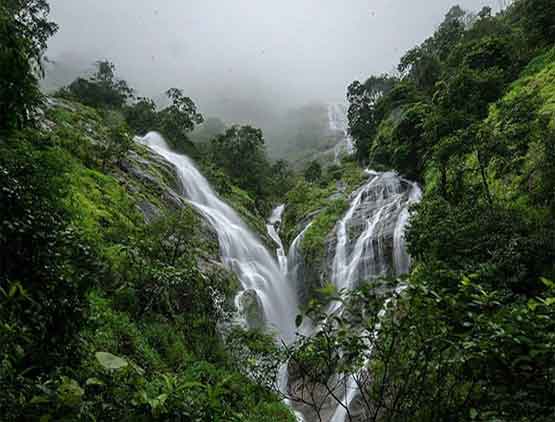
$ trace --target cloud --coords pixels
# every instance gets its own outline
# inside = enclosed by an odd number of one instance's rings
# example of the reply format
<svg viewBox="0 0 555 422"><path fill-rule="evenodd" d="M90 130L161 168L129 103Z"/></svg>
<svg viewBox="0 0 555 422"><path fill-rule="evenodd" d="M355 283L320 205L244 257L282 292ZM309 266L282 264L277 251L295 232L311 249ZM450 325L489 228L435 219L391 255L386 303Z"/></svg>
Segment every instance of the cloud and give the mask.
<svg viewBox="0 0 555 422"><path fill-rule="evenodd" d="M431 34L451 5L442 0L165 0L51 0L52 17L60 26L60 31L51 41L48 53L51 58L76 57L91 63L100 58L107 58L116 63L119 73L144 95L156 97L166 89L173 86L183 88L207 113L235 117L249 103L248 112L264 107L284 108L316 100L342 101L349 82L372 74L392 71L403 52L417 44ZM498 0L460 0L461 7L477 10Z"/></svg>

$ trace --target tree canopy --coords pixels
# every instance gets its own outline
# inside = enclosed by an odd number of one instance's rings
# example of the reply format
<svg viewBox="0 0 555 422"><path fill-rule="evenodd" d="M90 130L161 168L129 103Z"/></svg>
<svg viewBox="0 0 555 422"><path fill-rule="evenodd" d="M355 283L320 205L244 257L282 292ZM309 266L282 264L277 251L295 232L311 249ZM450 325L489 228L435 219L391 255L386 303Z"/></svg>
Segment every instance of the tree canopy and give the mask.
<svg viewBox="0 0 555 422"><path fill-rule="evenodd" d="M57 31L57 25L47 20L50 9L46 0L5 0L0 6L0 131L19 129L32 120L35 109L41 103L42 95L38 86L38 77L42 71L42 56L47 44L48 39Z"/></svg>

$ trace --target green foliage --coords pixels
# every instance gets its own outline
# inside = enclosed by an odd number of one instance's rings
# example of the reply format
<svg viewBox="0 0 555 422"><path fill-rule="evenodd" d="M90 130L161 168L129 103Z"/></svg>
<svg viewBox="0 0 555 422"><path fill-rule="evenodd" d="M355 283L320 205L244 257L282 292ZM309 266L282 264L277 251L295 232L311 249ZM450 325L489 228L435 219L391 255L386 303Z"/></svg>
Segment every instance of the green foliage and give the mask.
<svg viewBox="0 0 555 422"><path fill-rule="evenodd" d="M548 280L543 281L550 289L534 299L515 301L500 290L488 288L479 284L479 275L457 277L454 273L445 274L443 278L452 278L454 289L444 289L427 280L429 272L418 266L403 292L383 294L385 285L369 285L352 292L330 292L325 303L314 302L307 308L307 316L321 328L313 337L303 338L286 352L287 358L304 390L304 398L315 413L320 414L324 401L321 395L338 400L333 394L334 388L343 388L343 383L354 380L360 388L360 402L366 420L416 421L435 420L523 420L550 420L553 410L553 384L548 381L554 362L550 350L554 341L551 325L553 311L551 299L553 284ZM343 312L330 318L326 315L326 303L338 300L344 304ZM523 400L513 400L516 395Z"/></svg>
<svg viewBox="0 0 555 422"><path fill-rule="evenodd" d="M0 407L4 419L97 420L291 420L291 414L266 387L255 385L233 362L216 328L229 317L237 281L225 271L200 271L198 264L210 251L197 214L189 207L159 215L150 225L144 225L133 204L136 199L110 174L102 174L99 168L87 168L82 160L60 148L64 134L56 131L51 140L42 137L31 143L33 132L25 133L2 145L1 166L3 174L1 231L0 328L0 381L3 392ZM62 121L82 125L69 110ZM104 120L92 113L100 126ZM88 142L86 137L77 137L75 141Z"/></svg>
<svg viewBox="0 0 555 422"><path fill-rule="evenodd" d="M114 161L119 163L124 158L131 147L133 142L132 136L129 133L129 129L123 117L117 113L109 112L106 115L105 122L109 130L108 137L105 141L99 155L102 162L102 167L106 168L108 162Z"/></svg>
<svg viewBox="0 0 555 422"><path fill-rule="evenodd" d="M267 181L270 185L270 192L277 197L282 198L288 192L293 188L295 180L294 179L294 173L290 166L288 162L284 160L279 160L272 164L270 171L270 177Z"/></svg>
<svg viewBox="0 0 555 422"><path fill-rule="evenodd" d="M293 175L286 161L279 161L272 164L267 158L262 130L247 126L232 126L223 134L212 139L208 148L208 156L204 165L217 190L227 198L233 199L233 190L230 185L234 185L245 192L254 203L254 207L258 214L264 216L269 213L273 204L279 200L291 187L293 183ZM226 182L224 175L230 180Z"/></svg>
<svg viewBox="0 0 555 422"><path fill-rule="evenodd" d="M168 140L170 144L178 151L188 153L192 152L192 145L187 134L194 129L195 124L199 124L203 122L203 117L197 110L196 106L190 98L185 96L182 91L176 88L171 88L166 93L172 104L159 112L158 117L160 121L159 125L160 131Z"/></svg>
<svg viewBox="0 0 555 422"><path fill-rule="evenodd" d="M414 270L406 279L366 286L354 292L337 292L326 287L308 307L307 314L320 329L313 337L303 338L289 350L290 368L315 414L320 414L325 400L354 380L362 392L357 400L364 420L413 421L473 420L480 421L547 421L553 419L555 388L551 378L555 367L551 350L553 342L553 280L555 276L554 173L554 51L541 49L552 44L552 13L547 13L549 2L520 0L496 17L486 7L476 16L454 7L433 36L401 58L401 77L385 92L372 98L372 84L381 79L372 77L368 87L355 81L350 90L350 125L360 154L376 169L394 169L424 183L425 196L413 210L407 237ZM326 193L304 186L291 191L292 214L305 216L319 207ZM325 230L307 230L306 245L319 245L327 230L325 211L314 219L314 225L324 224ZM328 317L328 302L341 301L345 310ZM404 291L382 295L394 283ZM300 196L306 190L307 204Z"/></svg>
<svg viewBox="0 0 555 422"><path fill-rule="evenodd" d="M213 162L232 178L233 183L243 189L258 195L263 192L264 186L262 174L267 170L267 161L264 151L264 138L261 130L248 126L233 126L222 135L212 140L211 147L211 153L213 157Z"/></svg>
<svg viewBox="0 0 555 422"><path fill-rule="evenodd" d="M402 74L406 75L413 81L417 89L430 93L441 76L442 71L441 66L441 62L446 60L452 49L462 37L465 29L465 24L464 20L466 13L458 6L453 6L446 15L444 21L440 26L433 36L424 41L421 45L411 50L402 57L398 69Z"/></svg>
<svg viewBox="0 0 555 422"><path fill-rule="evenodd" d="M46 47L47 40L56 32L57 26L48 20L49 6L46 0L4 0L0 6L0 132L23 128L27 124L34 119L37 106L42 103L42 95L39 89L37 76L42 70L41 65L42 55Z"/></svg>
<svg viewBox="0 0 555 422"><path fill-rule="evenodd" d="M225 133L226 127L225 123L217 117L208 117L202 124L196 127L194 131L190 135L191 139L198 144L206 144L216 137L221 135Z"/></svg>
<svg viewBox="0 0 555 422"><path fill-rule="evenodd" d="M110 125L112 145L108 146L107 151L117 154L131 142L131 138L126 135L128 125L136 134L143 135L150 131L158 131L162 133L172 147L180 152L195 156L198 152L195 146L190 140L188 134L193 131L195 124L203 123L203 118L193 101L177 88L172 88L165 92L171 103L161 110L157 110L155 103L150 99L141 97L131 104L134 90L130 88L125 80L117 79L115 73L115 65L108 61L97 61L97 72L89 79L79 78L58 92L59 97L80 102L85 105L95 108L107 115L107 119L112 121ZM119 112L125 117L125 123L118 117L114 118Z"/></svg>
<svg viewBox="0 0 555 422"><path fill-rule="evenodd" d="M306 181L310 183L315 183L319 181L321 179L322 175L322 168L321 164L317 161L313 160L315 161L310 162L308 166L306 168L303 174Z"/></svg>
<svg viewBox="0 0 555 422"><path fill-rule="evenodd" d="M329 218L324 218L329 221L321 227L323 229L330 224L334 214L340 213L339 207L335 207L340 201L330 201L329 198L338 194L342 201L352 192L361 185L365 178L364 172L358 166L355 162L344 161L341 166L333 165L328 168L322 178L320 184L308 183L303 179L299 180L295 186L287 193L286 200L287 206L284 214L281 232L282 239L289 244L298 233L297 223L301 222L308 223L309 218L314 216L329 206L331 207ZM345 185L344 192L338 192L338 181ZM322 234L326 236L329 232Z"/></svg>
<svg viewBox="0 0 555 422"><path fill-rule="evenodd" d="M333 200L312 222L312 224L305 234L301 247L305 259L309 262L323 258L324 254L325 239L348 208L348 202L344 199Z"/></svg>
<svg viewBox="0 0 555 422"><path fill-rule="evenodd" d="M511 23L505 16L492 17L490 9L485 8L477 15L471 15L454 6L434 35L419 46L408 52L401 60L399 67L402 77L399 81L389 76L372 77L364 84L354 81L349 90L350 111L349 116L350 129L356 142L360 162L366 162L370 157L370 164L376 168L393 168L413 179L422 180L425 164L433 159L440 169L442 189L446 188L446 176L457 161L451 159L453 148L468 151L474 149L483 167L482 153L474 141L476 137L476 125L488 115L490 105L501 97L507 87L518 75L529 58L528 47L521 37L520 28ZM379 82L383 85L387 80L387 88L375 94L374 85Z"/></svg>
<svg viewBox="0 0 555 422"><path fill-rule="evenodd" d="M63 205L68 192L68 164L67 155L36 133L29 132L10 139L1 145L0 172L0 199L3 205L0 214L0 303L0 360L0 379L5 393L0 402L0 409L9 419L20 410L20 390L27 391L27 377L37 377L49 372L55 367L70 364L79 358L77 334L85 316L85 293L102 275L102 268L96 258L97 252L82 235L79 228L71 224L71 215Z"/></svg>
<svg viewBox="0 0 555 422"><path fill-rule="evenodd" d="M375 169L389 170L394 169L400 169L404 176L412 180L419 180L424 166L424 152L426 148L426 139L424 135L424 124L428 111L428 105L422 101L404 107L396 114L381 123L376 137L370 150L370 166Z"/></svg>
<svg viewBox="0 0 555 422"><path fill-rule="evenodd" d="M154 130L159 127L158 117L155 103L150 99L141 97L133 104L128 105L124 107L123 111L126 120L129 126L137 135L142 136L146 135L150 131Z"/></svg>
<svg viewBox="0 0 555 422"><path fill-rule="evenodd" d="M107 60L103 60L96 63L97 71L90 79L78 78L67 87L62 89L59 94L64 97L76 100L88 106L96 108L121 109L133 95L133 91L124 80L115 79L115 65Z"/></svg>
<svg viewBox="0 0 555 422"><path fill-rule="evenodd" d="M518 22L522 27L525 35L528 40L529 44L538 47L547 46L551 45L555 40L555 19L552 12L552 5L549 0L517 0L511 7L509 17Z"/></svg>
<svg viewBox="0 0 555 422"><path fill-rule="evenodd" d="M354 139L357 153L356 154L357 158L360 163L366 164L371 141L377 130L379 112L376 108L377 101L392 89L396 82L395 78L385 75L377 77L371 76L363 85L358 81L353 82L348 89L347 98L350 104L348 114L350 133Z"/></svg>
<svg viewBox="0 0 555 422"><path fill-rule="evenodd" d="M233 297L238 287L237 279L217 264L217 243L195 211L165 194L177 184L172 170L143 147L133 144L126 120L136 132L157 129L167 132L175 145L182 145L193 125L201 120L192 101L176 89L168 92L173 104L157 113L152 102L141 100L131 107L126 104L132 93L125 81L116 79L112 63L98 62L98 71L90 80L79 79L62 93L92 106L97 110L59 98L49 100L42 125L44 134L34 130L13 131L27 123L40 98L34 72L46 41L56 28L46 20L48 5L44 1L7 1L0 6L1 61L4 77L1 86L0 190L0 386L0 412L3 420L73 421L77 420L128 421L206 420L291 421L295 419L268 386L257 385L233 361L219 328L229 323ZM290 174L285 163L277 163L271 170L284 190ZM251 209L252 199L233 185L230 189ZM259 340L259 348L271 349L269 339Z"/></svg>

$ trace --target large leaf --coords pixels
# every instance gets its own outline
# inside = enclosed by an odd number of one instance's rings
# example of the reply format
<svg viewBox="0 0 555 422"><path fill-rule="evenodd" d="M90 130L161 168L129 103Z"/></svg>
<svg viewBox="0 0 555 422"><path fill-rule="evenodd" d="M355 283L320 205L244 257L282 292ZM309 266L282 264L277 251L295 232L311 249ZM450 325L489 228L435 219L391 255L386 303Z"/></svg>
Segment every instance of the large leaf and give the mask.
<svg viewBox="0 0 555 422"><path fill-rule="evenodd" d="M128 362L124 359L107 352L97 352L95 355L99 363L106 369L111 370L115 370L123 368L128 366Z"/></svg>

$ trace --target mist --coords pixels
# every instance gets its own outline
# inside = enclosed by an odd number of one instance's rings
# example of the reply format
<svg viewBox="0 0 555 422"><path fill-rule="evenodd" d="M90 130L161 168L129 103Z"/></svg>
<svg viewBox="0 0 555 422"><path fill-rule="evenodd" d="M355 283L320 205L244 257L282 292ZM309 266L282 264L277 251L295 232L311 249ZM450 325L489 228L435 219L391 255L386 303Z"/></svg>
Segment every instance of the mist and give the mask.
<svg viewBox="0 0 555 422"><path fill-rule="evenodd" d="M280 112L312 102L344 102L346 89L353 80L366 78L370 75L393 71L402 54L428 37L442 20L445 14L456 1L434 0L279 0L167 0L160 2L141 0L51 0L52 19L60 25L60 30L50 42L48 56L59 67L56 84L66 83L79 73L90 69L96 60L108 59L116 65L119 77L126 79L139 95L160 100L164 91L170 87L179 87L198 104L203 114L221 117L228 121L257 123L261 126ZM465 9L478 11L484 5L495 7L499 0L460 0L459 4Z"/></svg>

